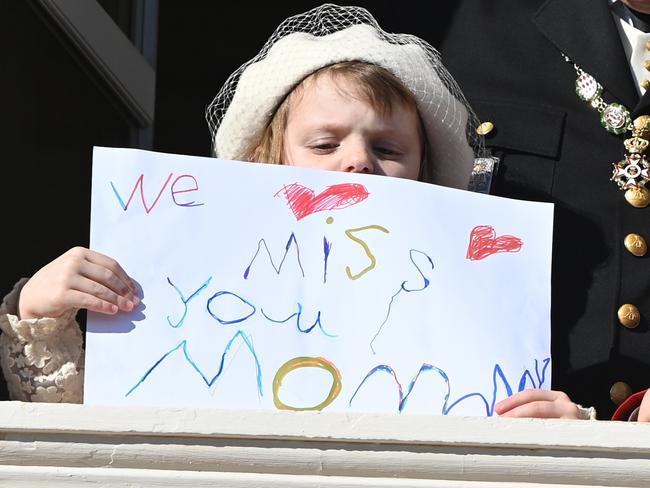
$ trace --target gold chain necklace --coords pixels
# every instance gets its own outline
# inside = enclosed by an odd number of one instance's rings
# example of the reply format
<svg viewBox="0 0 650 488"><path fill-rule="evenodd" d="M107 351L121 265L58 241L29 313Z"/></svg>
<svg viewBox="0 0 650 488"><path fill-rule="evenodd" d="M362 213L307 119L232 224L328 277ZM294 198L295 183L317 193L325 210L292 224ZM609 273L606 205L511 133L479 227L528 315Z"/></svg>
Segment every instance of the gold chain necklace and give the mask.
<svg viewBox="0 0 650 488"><path fill-rule="evenodd" d="M625 190L625 198L633 206L637 208L644 208L650 204L650 192L646 187L650 179L650 166L644 153L650 144L650 116L643 115L631 121L630 111L623 105L616 103L607 103L603 100L602 95L604 88L593 76L583 70L563 53L564 60L573 65L577 75L575 86L576 93L578 97L600 113L600 121L603 128L611 134L621 135L631 131L631 137L625 138L624 143L626 153L623 160L613 164L612 181L616 182L620 190Z"/></svg>

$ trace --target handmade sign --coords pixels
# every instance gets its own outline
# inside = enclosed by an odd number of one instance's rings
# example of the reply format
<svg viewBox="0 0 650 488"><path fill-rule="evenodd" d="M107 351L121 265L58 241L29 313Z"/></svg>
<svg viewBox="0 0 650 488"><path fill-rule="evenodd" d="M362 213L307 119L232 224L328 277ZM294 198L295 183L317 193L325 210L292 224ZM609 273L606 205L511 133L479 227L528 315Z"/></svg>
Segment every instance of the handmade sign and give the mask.
<svg viewBox="0 0 650 488"><path fill-rule="evenodd" d="M95 148L93 165L91 248L116 258L142 289L142 303L134 312L114 315L88 314L85 403L230 408L482 415L493 415L495 402L525 388L549 388L551 379L550 352L550 276L553 205L512 200L393 178L120 149Z"/></svg>

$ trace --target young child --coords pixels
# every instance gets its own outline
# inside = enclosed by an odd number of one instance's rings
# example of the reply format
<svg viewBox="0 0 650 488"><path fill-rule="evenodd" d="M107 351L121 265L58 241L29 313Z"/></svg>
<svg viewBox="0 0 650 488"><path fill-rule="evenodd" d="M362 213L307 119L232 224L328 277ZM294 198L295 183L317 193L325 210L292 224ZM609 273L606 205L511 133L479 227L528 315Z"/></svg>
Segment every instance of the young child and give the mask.
<svg viewBox="0 0 650 488"><path fill-rule="evenodd" d="M475 131L477 120L451 76L446 72L435 49L415 36L385 33L365 9L327 5L284 20L258 55L233 73L206 112L213 138L215 156L219 158L311 167L329 170L367 173L420 180L466 190L476 154L481 154L481 140ZM83 356L81 332L74 316L80 308L102 313L130 312L139 302L135 284L115 260L89 249L74 248L39 270L29 281L23 279L5 299L0 310L0 351L2 366L13 400L81 402L82 396ZM570 412L577 408L567 398L563 404Z"/></svg>

